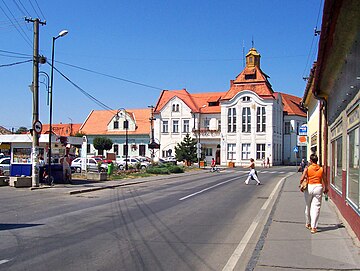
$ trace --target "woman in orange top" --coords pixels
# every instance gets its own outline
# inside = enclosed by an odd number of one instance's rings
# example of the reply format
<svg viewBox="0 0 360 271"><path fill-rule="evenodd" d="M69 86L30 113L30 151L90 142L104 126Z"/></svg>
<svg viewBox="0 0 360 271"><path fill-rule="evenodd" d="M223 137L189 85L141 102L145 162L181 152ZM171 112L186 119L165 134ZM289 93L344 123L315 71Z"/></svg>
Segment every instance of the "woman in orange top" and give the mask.
<svg viewBox="0 0 360 271"><path fill-rule="evenodd" d="M320 211L323 191L326 194L328 191L327 185L323 177L323 168L317 164L318 158L316 154L311 154L310 159L310 165L306 168L305 168L303 173L301 177L301 181L306 178L308 178L308 185L306 190L304 191L305 195L305 202L306 204L305 211L306 227L311 230L311 233L317 233L317 228Z"/></svg>

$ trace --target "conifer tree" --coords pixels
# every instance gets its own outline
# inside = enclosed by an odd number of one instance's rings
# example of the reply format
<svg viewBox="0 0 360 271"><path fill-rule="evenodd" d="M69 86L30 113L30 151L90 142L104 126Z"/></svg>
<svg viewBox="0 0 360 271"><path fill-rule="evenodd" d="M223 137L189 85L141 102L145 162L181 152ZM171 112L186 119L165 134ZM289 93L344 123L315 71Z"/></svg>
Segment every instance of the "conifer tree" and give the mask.
<svg viewBox="0 0 360 271"><path fill-rule="evenodd" d="M197 161L197 152L196 154L197 149L196 145L197 143L196 139L191 138L189 134L187 133L182 142L178 143L175 147L175 153L177 161L183 161L185 160L192 163Z"/></svg>

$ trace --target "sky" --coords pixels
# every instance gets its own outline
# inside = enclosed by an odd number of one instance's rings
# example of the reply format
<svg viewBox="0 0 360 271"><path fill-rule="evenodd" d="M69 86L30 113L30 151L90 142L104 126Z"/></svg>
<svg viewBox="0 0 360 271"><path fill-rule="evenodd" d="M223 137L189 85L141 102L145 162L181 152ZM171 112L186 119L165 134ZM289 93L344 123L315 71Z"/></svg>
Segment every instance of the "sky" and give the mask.
<svg viewBox="0 0 360 271"><path fill-rule="evenodd" d="M24 18L38 18L47 24L39 27L39 42L40 52L51 64L52 39L65 29L69 31L66 36L56 39L54 48L53 123L83 123L92 110L108 110L145 108L156 103L162 90L176 90L186 88L189 93L216 92L227 92L231 81L244 69L244 56L253 45L261 55L261 69L268 75L274 91L302 97L307 83L303 78L309 75L312 64L316 59L319 37L314 35L314 28L321 29L323 0L255 0L251 1L237 0L106 0L102 1L84 0L65 0L59 1L37 0L0 0L0 74L1 102L0 126L15 131L20 127L32 128L33 101L30 87L33 76L32 58L33 50L33 24L26 22ZM43 63L40 67L39 110L39 120L43 123L49 123L49 107L47 101L47 80L44 73L51 74L51 65Z"/></svg>

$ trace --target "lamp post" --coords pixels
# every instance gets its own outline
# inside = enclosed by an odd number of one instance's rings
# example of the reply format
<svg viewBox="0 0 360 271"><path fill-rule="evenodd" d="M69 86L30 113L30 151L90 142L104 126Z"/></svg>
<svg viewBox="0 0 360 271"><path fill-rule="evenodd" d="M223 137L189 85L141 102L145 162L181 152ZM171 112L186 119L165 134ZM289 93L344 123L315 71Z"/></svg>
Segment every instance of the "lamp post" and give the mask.
<svg viewBox="0 0 360 271"><path fill-rule="evenodd" d="M119 118L119 111L122 116L122 112L119 110L123 110L124 111L124 115L125 119L123 123L123 128L125 128L125 147L126 145L125 152L125 169L128 170L128 129L129 123L127 119L127 113L125 108L120 108L117 113L117 121Z"/></svg>
<svg viewBox="0 0 360 271"><path fill-rule="evenodd" d="M48 171L49 181L51 178L51 153L52 147L51 147L52 127L52 107L53 81L54 61L55 41L59 38L64 36L68 34L68 30L62 30L58 35L58 36L52 38L52 50L51 69L50 82L49 101L49 142L48 161Z"/></svg>

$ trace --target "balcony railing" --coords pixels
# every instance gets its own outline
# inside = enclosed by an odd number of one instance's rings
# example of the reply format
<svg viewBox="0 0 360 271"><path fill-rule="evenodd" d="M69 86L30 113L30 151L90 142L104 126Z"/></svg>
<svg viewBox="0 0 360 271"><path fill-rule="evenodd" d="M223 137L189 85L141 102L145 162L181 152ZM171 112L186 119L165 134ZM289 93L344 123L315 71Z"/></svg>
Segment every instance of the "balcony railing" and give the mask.
<svg viewBox="0 0 360 271"><path fill-rule="evenodd" d="M196 136L198 136L200 133L200 136L219 136L221 132L221 130L220 129L212 130L208 128L201 128L199 129L192 129L192 133Z"/></svg>

